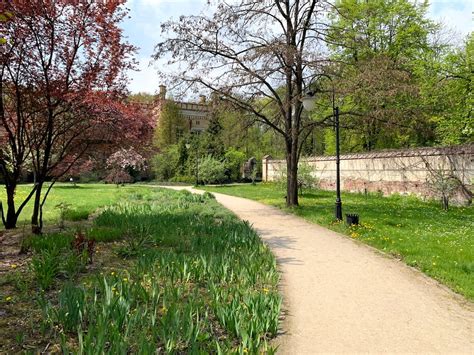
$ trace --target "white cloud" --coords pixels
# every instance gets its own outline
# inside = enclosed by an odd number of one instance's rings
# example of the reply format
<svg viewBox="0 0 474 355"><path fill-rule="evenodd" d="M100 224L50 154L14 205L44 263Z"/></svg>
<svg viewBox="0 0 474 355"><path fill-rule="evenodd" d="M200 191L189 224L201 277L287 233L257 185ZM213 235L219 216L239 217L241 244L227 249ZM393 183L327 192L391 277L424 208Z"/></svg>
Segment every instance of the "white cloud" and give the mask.
<svg viewBox="0 0 474 355"><path fill-rule="evenodd" d="M127 86L132 93L145 92L153 94L157 89L160 83L160 79L159 78L156 70L153 64L150 65L151 59L152 58L144 57L139 58L139 63L138 67L139 71L133 71L128 74L131 79L131 83Z"/></svg>
<svg viewBox="0 0 474 355"><path fill-rule="evenodd" d="M443 24L447 26L448 29L452 29L457 33L463 38L469 33L473 31L472 18L472 14L468 12L459 10L451 9L447 9L449 10L444 11L441 15L436 17L435 19Z"/></svg>
<svg viewBox="0 0 474 355"><path fill-rule="evenodd" d="M448 29L456 32L461 39L474 30L474 23L473 2L470 0L433 0L430 5L430 9L428 14L432 19L445 25Z"/></svg>

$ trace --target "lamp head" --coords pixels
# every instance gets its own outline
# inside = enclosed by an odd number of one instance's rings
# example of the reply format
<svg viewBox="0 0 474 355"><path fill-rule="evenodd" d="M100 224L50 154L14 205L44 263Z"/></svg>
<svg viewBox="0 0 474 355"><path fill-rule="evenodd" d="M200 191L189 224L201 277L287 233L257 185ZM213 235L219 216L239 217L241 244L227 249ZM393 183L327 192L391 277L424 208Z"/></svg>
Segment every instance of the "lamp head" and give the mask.
<svg viewBox="0 0 474 355"><path fill-rule="evenodd" d="M315 97L315 93L311 91L309 92L307 92L301 99L301 101L305 110L308 111L313 111L316 106Z"/></svg>

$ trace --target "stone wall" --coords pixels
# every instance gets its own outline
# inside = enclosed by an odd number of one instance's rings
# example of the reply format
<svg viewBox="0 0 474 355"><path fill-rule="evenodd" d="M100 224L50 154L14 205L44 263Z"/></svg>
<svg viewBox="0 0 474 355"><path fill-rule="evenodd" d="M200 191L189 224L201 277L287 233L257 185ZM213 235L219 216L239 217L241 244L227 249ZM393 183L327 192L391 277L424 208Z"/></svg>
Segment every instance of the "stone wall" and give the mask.
<svg viewBox="0 0 474 355"><path fill-rule="evenodd" d="M373 152L341 155L341 186L342 190L353 192L381 192L385 195L396 193L405 194L415 194L421 196L433 196L434 192L428 181L432 180L435 174L453 175L462 182L467 189L472 191L474 179L474 144L460 146L440 148L425 148L401 150L392 150ZM302 158L300 163L305 162L313 168L313 174L319 181L320 188L328 190L335 190L336 172L335 156L317 156L315 157ZM286 170L286 162L282 160L274 160L269 156L264 156L262 163L262 181L273 181L281 177L282 171ZM469 202L473 196L466 189L460 188L454 198L459 202Z"/></svg>

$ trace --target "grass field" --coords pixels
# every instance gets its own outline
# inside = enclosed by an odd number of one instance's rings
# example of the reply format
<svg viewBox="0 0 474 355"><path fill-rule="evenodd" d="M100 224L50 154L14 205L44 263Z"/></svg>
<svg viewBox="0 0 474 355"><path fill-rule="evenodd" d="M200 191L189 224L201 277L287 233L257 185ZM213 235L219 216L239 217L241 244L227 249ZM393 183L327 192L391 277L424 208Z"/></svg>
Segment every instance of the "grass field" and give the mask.
<svg viewBox="0 0 474 355"><path fill-rule="evenodd" d="M61 213L61 209L58 205L62 204L67 207L67 219L74 220L87 219L89 214L99 207L103 206L125 199L129 196L140 192L144 188L131 185L120 187L116 187L116 185L96 184L78 184L75 186L71 184L56 184L49 195L44 208L44 221L46 225L58 222ZM21 213L17 227L28 226L31 218L32 208L32 200ZM23 201L31 189L32 185L20 185L17 190L16 195L16 201ZM6 208L6 196L3 187L0 191L0 201L3 201L4 208ZM0 226L0 231L3 227L4 226Z"/></svg>
<svg viewBox="0 0 474 355"><path fill-rule="evenodd" d="M51 206L60 202L71 203L72 207L91 213L98 206L105 206L93 221L82 227L76 223L72 228L48 234L23 238L21 245L27 255L9 261L8 269L0 271L0 353L72 353L100 354L151 353L256 353L260 351L275 352L267 343L277 333L281 299L277 290L278 274L274 257L250 227L219 206L211 194L202 196L148 187L130 187L118 188L101 185L87 185L76 189L59 187L53 191ZM49 221L56 223L59 211L47 211Z"/></svg>
<svg viewBox="0 0 474 355"><path fill-rule="evenodd" d="M205 187L206 190L252 199L284 209L308 220L349 236L403 260L408 264L417 268L474 301L474 207L452 207L446 212L442 211L439 203L422 201L414 197L400 196L383 197L376 195L369 195L344 193L342 197L344 213L356 213L360 215L360 226L350 228L344 223L334 223L334 211L335 193L330 191L310 190L301 197L299 207L289 209L285 207L285 192L273 184L259 184L255 186L249 185L241 185L217 187Z"/></svg>

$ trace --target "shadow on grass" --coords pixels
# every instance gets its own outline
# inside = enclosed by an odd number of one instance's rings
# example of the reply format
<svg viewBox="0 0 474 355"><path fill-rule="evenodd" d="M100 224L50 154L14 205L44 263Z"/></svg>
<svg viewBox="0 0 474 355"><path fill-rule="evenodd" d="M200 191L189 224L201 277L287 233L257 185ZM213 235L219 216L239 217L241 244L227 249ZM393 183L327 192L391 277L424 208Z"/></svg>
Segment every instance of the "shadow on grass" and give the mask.
<svg viewBox="0 0 474 355"><path fill-rule="evenodd" d="M97 187L96 186L80 185L75 185L77 186L71 185L55 185L54 188L56 190L69 190L82 189L80 190L89 189L97 189Z"/></svg>

